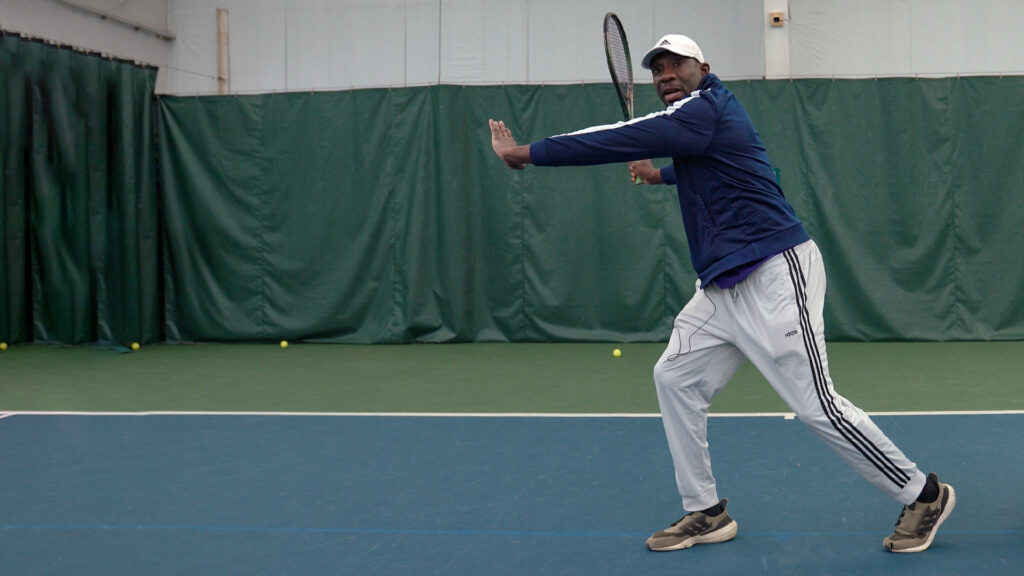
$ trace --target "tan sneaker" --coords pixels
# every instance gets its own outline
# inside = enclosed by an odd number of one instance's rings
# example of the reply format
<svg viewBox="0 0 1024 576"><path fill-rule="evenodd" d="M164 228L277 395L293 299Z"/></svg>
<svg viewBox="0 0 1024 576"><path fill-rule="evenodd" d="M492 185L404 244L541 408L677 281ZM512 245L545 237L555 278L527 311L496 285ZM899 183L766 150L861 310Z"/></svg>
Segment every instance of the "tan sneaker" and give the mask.
<svg viewBox="0 0 1024 576"><path fill-rule="evenodd" d="M947 484L938 483L938 476L931 472L929 476L939 485L940 493L935 502L931 503L914 502L904 508L896 524L894 533L883 540L883 546L889 551L899 553L909 553L925 551L929 548L939 527L953 510L956 503L956 496L953 487Z"/></svg>
<svg viewBox="0 0 1024 576"><path fill-rule="evenodd" d="M668 551L689 548L695 544L724 542L730 540L737 534L738 524L730 518L725 509L728 500L724 499L720 502L723 508L723 512L717 516L709 516L701 512L691 512L671 525L668 529L656 533L647 540L647 547L653 551Z"/></svg>

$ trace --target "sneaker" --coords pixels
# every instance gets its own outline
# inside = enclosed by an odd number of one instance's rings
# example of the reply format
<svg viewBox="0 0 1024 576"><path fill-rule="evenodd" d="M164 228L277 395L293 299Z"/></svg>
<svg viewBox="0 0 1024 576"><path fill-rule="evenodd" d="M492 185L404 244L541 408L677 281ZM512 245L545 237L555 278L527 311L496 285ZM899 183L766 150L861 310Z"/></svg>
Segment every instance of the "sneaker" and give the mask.
<svg viewBox="0 0 1024 576"><path fill-rule="evenodd" d="M939 497L932 503L914 502L904 508L896 524L894 533L883 540L883 546L889 551L899 553L909 553L925 551L929 548L939 527L953 510L956 503L956 495L952 486L938 482L938 476L934 473L930 473L929 478L934 480L938 484L940 491Z"/></svg>
<svg viewBox="0 0 1024 576"><path fill-rule="evenodd" d="M738 524L731 519L725 509L728 499L723 499L720 503L723 509L722 513L717 516L709 516L701 512L693 512L688 514L663 531L658 532L651 536L647 541L648 548L653 551L668 551L689 548L695 544L724 542L732 539L737 534Z"/></svg>

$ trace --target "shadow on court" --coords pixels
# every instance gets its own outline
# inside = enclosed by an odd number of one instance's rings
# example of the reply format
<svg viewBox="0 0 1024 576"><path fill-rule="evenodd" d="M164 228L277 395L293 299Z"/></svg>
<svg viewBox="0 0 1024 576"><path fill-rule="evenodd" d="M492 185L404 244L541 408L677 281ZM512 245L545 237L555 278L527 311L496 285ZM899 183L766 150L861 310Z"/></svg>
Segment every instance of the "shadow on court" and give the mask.
<svg viewBox="0 0 1024 576"><path fill-rule="evenodd" d="M12 576L50 574L275 574L446 574L625 574L805 574L998 575L1024 573L1024 499L1019 490L1024 464L1015 454L1024 431L1024 415L878 416L874 420L914 460L956 487L960 503L927 553L902 556L883 552L880 540L889 533L901 507L851 472L798 422L777 417L712 418L708 429L719 488L741 530L733 542L668 553L652 553L643 546L647 536L682 515L660 421L656 418L431 417L223 415L97 416L18 414L0 420L0 573Z"/></svg>

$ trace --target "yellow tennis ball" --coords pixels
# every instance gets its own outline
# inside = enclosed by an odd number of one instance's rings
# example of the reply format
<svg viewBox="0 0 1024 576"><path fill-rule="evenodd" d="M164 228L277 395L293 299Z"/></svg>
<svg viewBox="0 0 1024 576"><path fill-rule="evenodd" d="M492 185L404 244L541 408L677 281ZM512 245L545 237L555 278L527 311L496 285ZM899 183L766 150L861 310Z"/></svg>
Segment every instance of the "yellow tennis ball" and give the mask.
<svg viewBox="0 0 1024 576"><path fill-rule="evenodd" d="M617 358L621 356L622 354L621 350L617 348L613 350L613 356Z"/></svg>
<svg viewBox="0 0 1024 576"><path fill-rule="evenodd" d="M283 339L280 343L281 348L283 349L288 347L289 345L288 341L284 340Z"/></svg>
<svg viewBox="0 0 1024 576"><path fill-rule="evenodd" d="M8 348L8 344L5 342L0 342L0 351L6 350Z"/></svg>
<svg viewBox="0 0 1024 576"><path fill-rule="evenodd" d="M136 351L140 349L140 344L137 342L133 342L130 347L134 351Z"/></svg>

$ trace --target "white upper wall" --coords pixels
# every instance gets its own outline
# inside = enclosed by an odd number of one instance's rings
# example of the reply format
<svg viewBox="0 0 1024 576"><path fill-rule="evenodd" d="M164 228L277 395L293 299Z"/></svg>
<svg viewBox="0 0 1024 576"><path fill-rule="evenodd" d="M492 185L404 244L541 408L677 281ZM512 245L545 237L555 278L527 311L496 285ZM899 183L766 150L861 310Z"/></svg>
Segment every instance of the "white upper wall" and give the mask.
<svg viewBox="0 0 1024 576"><path fill-rule="evenodd" d="M794 76L885 76L1005 74L1024 74L1024 2L1016 0L860 0L851 3L839 0L789 0L792 20L790 24L790 73Z"/></svg>
<svg viewBox="0 0 1024 576"><path fill-rule="evenodd" d="M608 75L603 48L602 24L605 12L617 11L630 38L636 79L649 82L649 75L638 66L642 54L662 34L684 30L700 42L712 66L726 77L760 77L764 73L762 0L549 0L219 0L171 0L169 17L178 36L170 56L169 90L176 93L209 92L216 90L216 8L229 10L230 69L231 90L241 92L284 90L345 89L353 87L458 84L608 82Z"/></svg>
<svg viewBox="0 0 1024 576"><path fill-rule="evenodd" d="M686 33L700 44L714 72L725 78L1002 74L1024 74L1024 11L1019 0L675 0L0 0L0 28L159 66L157 91L178 94L201 94L217 92L217 8L229 10L230 86L235 93L440 84L608 82L600 28L605 11L618 12L629 35L637 82L650 82L649 74L638 66L641 55L664 33ZM146 25L143 29L101 17L78 6L86 6ZM784 27L768 27L768 11L785 11ZM169 41L148 30L159 26L164 14Z"/></svg>

